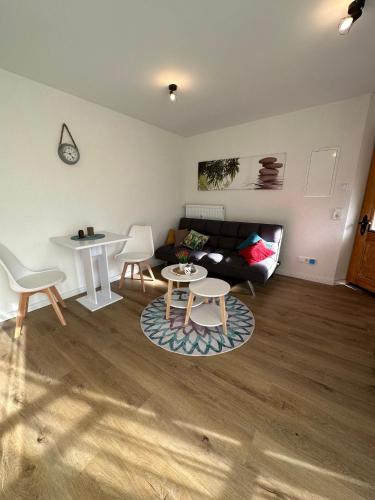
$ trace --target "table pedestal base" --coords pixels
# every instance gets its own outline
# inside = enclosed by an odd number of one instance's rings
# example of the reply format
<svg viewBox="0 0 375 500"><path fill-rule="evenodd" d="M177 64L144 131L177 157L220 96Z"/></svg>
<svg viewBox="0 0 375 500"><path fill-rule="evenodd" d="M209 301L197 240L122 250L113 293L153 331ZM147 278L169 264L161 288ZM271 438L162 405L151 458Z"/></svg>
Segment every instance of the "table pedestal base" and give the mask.
<svg viewBox="0 0 375 500"><path fill-rule="evenodd" d="M92 312L123 299L123 297L113 292L110 287L110 282L108 268L108 263L107 250L105 245L99 247L80 250L84 269L87 291L87 295L77 299L77 301ZM98 265L100 290L96 292L94 273L94 258L96 258Z"/></svg>
<svg viewBox="0 0 375 500"><path fill-rule="evenodd" d="M124 298L112 291L109 297L108 293L100 290L96 292L96 302L86 295L75 300L88 309L93 312L106 306L121 300Z"/></svg>

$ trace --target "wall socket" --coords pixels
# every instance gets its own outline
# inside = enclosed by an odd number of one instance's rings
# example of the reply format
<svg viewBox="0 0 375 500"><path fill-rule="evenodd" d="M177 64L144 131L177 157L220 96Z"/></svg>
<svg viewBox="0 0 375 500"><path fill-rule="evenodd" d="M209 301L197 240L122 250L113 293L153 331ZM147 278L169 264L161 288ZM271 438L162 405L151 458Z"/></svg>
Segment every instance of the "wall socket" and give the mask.
<svg viewBox="0 0 375 500"><path fill-rule="evenodd" d="M301 256L299 256L299 262L311 265L315 265L317 264L317 260L316 258Z"/></svg>

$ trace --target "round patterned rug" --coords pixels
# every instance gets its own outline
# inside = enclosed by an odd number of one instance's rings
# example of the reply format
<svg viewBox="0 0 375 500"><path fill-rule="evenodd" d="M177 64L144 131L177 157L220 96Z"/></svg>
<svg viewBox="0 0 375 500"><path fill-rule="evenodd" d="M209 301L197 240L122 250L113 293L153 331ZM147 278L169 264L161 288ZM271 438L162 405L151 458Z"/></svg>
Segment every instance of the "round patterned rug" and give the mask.
<svg viewBox="0 0 375 500"><path fill-rule="evenodd" d="M197 356L209 356L222 354L242 346L251 338L255 325L255 320L253 314L245 304L232 295L227 295L226 300L226 308L228 315L227 326L228 336L224 334L221 326L215 327L206 327L196 324L190 320L185 328L184 323L186 309L171 307L170 320L165 320L166 307L164 296L160 296L147 305L142 313L140 322L144 334L156 345L168 351L184 355ZM185 292L181 288L181 291L174 290L174 299L176 292L181 294L180 300Z"/></svg>

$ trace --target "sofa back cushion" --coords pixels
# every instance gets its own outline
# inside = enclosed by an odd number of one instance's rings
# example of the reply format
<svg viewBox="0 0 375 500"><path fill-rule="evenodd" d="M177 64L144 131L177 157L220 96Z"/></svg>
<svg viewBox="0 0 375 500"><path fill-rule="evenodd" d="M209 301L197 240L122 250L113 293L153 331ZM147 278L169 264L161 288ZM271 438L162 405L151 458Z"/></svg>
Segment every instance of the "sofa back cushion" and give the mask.
<svg viewBox="0 0 375 500"><path fill-rule="evenodd" d="M276 258L278 257L283 231L283 226L275 224L252 223L248 222L223 221L188 218L181 218L179 228L182 229L194 230L210 236L210 238L207 243L207 247L214 248L221 248L226 250L235 251L236 247L248 238L249 235L253 232L257 233L265 241L277 244L276 249Z"/></svg>

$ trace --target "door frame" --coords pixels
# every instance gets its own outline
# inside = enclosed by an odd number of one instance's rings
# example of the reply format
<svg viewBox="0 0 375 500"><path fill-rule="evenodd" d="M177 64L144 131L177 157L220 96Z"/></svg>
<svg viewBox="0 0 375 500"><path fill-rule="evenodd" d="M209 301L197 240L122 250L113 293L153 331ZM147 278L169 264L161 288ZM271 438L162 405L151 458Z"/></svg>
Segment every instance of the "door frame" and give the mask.
<svg viewBox="0 0 375 500"><path fill-rule="evenodd" d="M371 283L358 283L364 280L359 277L360 271L360 265L362 260L362 256L365 249L366 241L368 233L368 227L365 233L361 235L358 222L358 224L356 231L354 243L347 275L347 281L354 284L357 284L371 291L375 292L375 289ZM373 208L375 196L375 149L374 149L370 168L363 201L359 220L361 221L366 213L368 216L371 210L370 218L373 216Z"/></svg>

